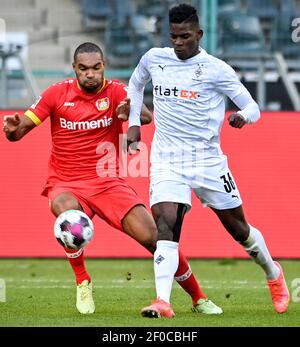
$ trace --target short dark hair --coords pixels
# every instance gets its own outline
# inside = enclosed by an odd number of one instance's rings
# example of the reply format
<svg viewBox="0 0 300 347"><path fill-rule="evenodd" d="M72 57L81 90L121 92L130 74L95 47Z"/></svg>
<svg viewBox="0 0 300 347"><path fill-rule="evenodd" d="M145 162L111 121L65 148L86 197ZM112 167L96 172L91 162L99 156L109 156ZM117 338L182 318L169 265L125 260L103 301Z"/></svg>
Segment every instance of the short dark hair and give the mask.
<svg viewBox="0 0 300 347"><path fill-rule="evenodd" d="M78 54L87 53L99 53L103 59L103 52L99 46L93 43L89 42L85 42L77 47L74 53L74 63L76 60L76 58Z"/></svg>
<svg viewBox="0 0 300 347"><path fill-rule="evenodd" d="M169 23L190 23L199 25L199 19L198 17L196 8L190 5L186 4L180 4L180 5L173 7L169 10Z"/></svg>

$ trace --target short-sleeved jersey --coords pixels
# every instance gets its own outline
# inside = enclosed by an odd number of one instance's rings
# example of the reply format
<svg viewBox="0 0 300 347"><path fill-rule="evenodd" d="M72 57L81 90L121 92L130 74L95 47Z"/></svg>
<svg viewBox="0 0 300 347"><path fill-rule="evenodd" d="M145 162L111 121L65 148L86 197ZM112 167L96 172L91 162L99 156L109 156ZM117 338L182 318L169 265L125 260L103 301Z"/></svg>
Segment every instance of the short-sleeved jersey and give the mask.
<svg viewBox="0 0 300 347"><path fill-rule="evenodd" d="M49 116L51 121L52 149L49 164L49 173L48 182L71 181L86 179L92 179L101 176L101 168L112 169L118 175L119 149L119 136L122 132L122 122L117 118L115 110L120 101L127 95L124 84L118 81L104 80L102 89L96 93L87 93L80 88L76 79L68 79L49 87L25 113L37 126Z"/></svg>
<svg viewBox="0 0 300 347"><path fill-rule="evenodd" d="M222 154L219 142L220 130L224 119L225 109L224 94L233 99L241 93L244 87L231 67L223 61L210 55L203 49L195 56L186 60L179 60L172 48L152 48L141 59L132 76L139 84L145 84L152 78L153 90L154 116L156 128L152 146L151 160L152 164L162 162L161 151L176 151L176 147L180 152L184 146L187 151L194 149L198 144L211 153Z"/></svg>

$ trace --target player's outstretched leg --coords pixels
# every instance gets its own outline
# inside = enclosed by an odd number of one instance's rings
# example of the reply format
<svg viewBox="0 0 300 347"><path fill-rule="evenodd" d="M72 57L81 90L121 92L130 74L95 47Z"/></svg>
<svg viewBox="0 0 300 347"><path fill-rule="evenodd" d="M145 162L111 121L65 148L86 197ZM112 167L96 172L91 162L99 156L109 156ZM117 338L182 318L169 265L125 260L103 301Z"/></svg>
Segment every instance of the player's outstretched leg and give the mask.
<svg viewBox="0 0 300 347"><path fill-rule="evenodd" d="M290 300L288 287L287 287L282 268L278 262L274 262L278 267L280 270L280 274L278 278L274 280L268 280L268 284L273 303L274 308L277 313L282 313L286 312L289 304L289 300Z"/></svg>
<svg viewBox="0 0 300 347"><path fill-rule="evenodd" d="M261 232L246 221L243 210L242 205L238 206L238 207L225 210L220 210L212 209L218 216L224 226L234 239L240 243L252 259L262 268L265 273L271 296L276 313L283 313L287 310L289 302L289 293L288 288L284 279L283 271L278 262L273 261L268 249L263 236Z"/></svg>
<svg viewBox="0 0 300 347"><path fill-rule="evenodd" d="M77 289L76 296L76 307L78 311L82 314L90 314L95 312L95 306L93 298L91 278L87 272L85 267L84 256L84 252L82 247L80 250L74 251L67 249L65 249L66 254L70 264L72 268L76 278Z"/></svg>
<svg viewBox="0 0 300 347"><path fill-rule="evenodd" d="M64 246L65 253L74 273L76 280L77 289L76 296L76 307L81 314L89 314L95 312L95 306L92 294L92 285L90 276L86 270L84 258L84 248L74 249L66 248L66 244L61 240L57 239L60 244ZM56 196L54 191L54 193L48 197L52 200L51 205L51 209L54 215L57 217L64 212L70 210L77 210L82 211L81 205L77 199L72 193L66 192L61 193Z"/></svg>
<svg viewBox="0 0 300 347"><path fill-rule="evenodd" d="M274 261L271 256L269 252L265 242L263 236L259 230L250 225L249 224L250 231L249 236L247 240L241 243L246 251L251 256L254 261L260 265L266 274L268 284L274 308L277 313L282 313L286 312L289 304L289 291L284 278L283 271L279 263Z"/></svg>

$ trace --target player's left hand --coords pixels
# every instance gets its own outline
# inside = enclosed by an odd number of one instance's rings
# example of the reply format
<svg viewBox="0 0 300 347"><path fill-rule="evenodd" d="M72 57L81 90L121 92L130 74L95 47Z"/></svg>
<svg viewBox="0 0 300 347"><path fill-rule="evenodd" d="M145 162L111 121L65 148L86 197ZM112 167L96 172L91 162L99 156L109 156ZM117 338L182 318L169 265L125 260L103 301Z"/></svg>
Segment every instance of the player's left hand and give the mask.
<svg viewBox="0 0 300 347"><path fill-rule="evenodd" d="M244 118L241 114L237 113L232 113L228 118L229 125L235 128L241 128L246 124L247 124L246 120Z"/></svg>
<svg viewBox="0 0 300 347"><path fill-rule="evenodd" d="M116 113L118 118L123 121L127 121L129 117L130 107L130 98L124 98L126 99L122 100L116 108Z"/></svg>

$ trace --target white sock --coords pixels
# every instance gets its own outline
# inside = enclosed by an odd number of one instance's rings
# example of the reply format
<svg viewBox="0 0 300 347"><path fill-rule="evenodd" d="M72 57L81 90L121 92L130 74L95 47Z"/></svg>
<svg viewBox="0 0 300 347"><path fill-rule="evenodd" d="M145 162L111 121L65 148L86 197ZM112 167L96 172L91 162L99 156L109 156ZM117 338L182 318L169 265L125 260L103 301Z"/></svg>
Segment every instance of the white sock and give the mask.
<svg viewBox="0 0 300 347"><path fill-rule="evenodd" d="M179 262L178 249L178 243L171 241L161 240L157 242L157 246L156 250L154 254L154 267L155 281L157 297L169 303L171 294L172 287L174 276L177 270Z"/></svg>
<svg viewBox="0 0 300 347"><path fill-rule="evenodd" d="M250 233L248 239L241 244L253 260L262 267L265 273L268 280L274 280L278 278L280 274L280 270L279 269L274 262L269 252L265 242L263 236L259 230L250 225L249 224L250 229Z"/></svg>

